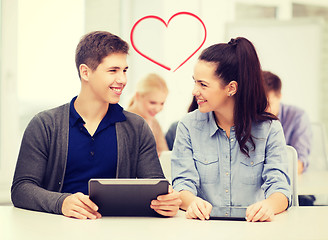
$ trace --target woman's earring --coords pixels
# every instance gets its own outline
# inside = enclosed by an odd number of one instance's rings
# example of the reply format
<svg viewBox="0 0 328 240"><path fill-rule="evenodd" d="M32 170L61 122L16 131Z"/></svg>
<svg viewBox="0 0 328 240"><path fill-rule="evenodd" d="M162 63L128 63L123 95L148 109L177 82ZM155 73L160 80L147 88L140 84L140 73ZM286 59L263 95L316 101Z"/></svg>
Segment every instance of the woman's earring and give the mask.
<svg viewBox="0 0 328 240"><path fill-rule="evenodd" d="M229 93L229 97L233 96L231 95L233 94Z"/></svg>

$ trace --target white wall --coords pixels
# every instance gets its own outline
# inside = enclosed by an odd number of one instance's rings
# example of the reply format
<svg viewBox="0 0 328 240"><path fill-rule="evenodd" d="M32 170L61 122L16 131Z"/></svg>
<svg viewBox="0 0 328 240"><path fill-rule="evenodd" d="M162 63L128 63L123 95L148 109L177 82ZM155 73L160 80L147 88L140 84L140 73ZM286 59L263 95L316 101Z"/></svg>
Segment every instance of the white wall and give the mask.
<svg viewBox="0 0 328 240"><path fill-rule="evenodd" d="M80 38L84 33L84 0L72 0L68 1L64 0L27 0L20 0L18 10L18 80L17 89L18 97L21 102L32 102L35 104L42 102L42 104L56 104L65 102L70 100L74 94L78 93L80 84L75 64L75 49Z"/></svg>
<svg viewBox="0 0 328 240"><path fill-rule="evenodd" d="M316 122L321 121L321 115L320 108L321 104L320 97L321 91L320 87L321 77L321 62L323 22L319 19L293 19L295 20L276 21L272 20L259 22L249 21L235 22L227 25L227 29L226 40L239 36L243 36L249 39L255 46L261 62L263 70L271 71L279 76L282 81L282 102L289 104L298 106L307 112L311 121Z"/></svg>
<svg viewBox="0 0 328 240"><path fill-rule="evenodd" d="M75 50L76 46L84 32L84 0L72 0L68 1L62 0L19 0L18 13L18 71L17 94L19 102L20 132L24 130L29 120L38 112L70 101L72 97L79 93L80 82L75 65Z"/></svg>
<svg viewBox="0 0 328 240"><path fill-rule="evenodd" d="M108 31L114 34L119 35L121 30L120 24L121 14L121 0L85 0L85 32L87 33L93 31L100 31L98 30Z"/></svg>
<svg viewBox="0 0 328 240"><path fill-rule="evenodd" d="M1 75L0 88L1 92L0 97L1 110L0 115L0 161L0 202L9 202L9 185L11 181L14 167L14 161L17 152L18 138L18 128L17 99L16 91L17 75L17 0L2 0L1 21L6 24L2 24L1 31L2 43L1 52Z"/></svg>
<svg viewBox="0 0 328 240"><path fill-rule="evenodd" d="M0 202L9 199L9 190L20 144L20 140L25 127L34 114L44 109L68 102L71 98L79 93L79 87L80 83L74 62L75 48L80 38L84 33L84 0L3 0L2 15L2 63L1 86L1 148L0 171Z"/></svg>

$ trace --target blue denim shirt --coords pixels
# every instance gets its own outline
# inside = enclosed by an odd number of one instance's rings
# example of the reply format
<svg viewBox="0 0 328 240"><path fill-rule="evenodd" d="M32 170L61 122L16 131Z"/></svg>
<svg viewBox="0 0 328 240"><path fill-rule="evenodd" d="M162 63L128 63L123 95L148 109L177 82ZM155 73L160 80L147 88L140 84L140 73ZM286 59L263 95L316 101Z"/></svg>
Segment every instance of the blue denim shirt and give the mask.
<svg viewBox="0 0 328 240"><path fill-rule="evenodd" d="M176 138L172 153L172 176L174 189L178 191L187 190L209 202L215 207L224 206L248 206L256 202L266 198L275 192L281 192L290 200L291 193L289 176L287 174L288 161L287 156L285 139L281 125L278 120L268 121L252 125L252 135L257 148L254 151L250 144L248 146L251 151L249 152L250 158L243 154L240 150L238 142L235 136L234 126L230 130L230 138L227 137L226 132L217 126L212 112L208 113L202 113L197 110L186 115L178 125Z"/></svg>

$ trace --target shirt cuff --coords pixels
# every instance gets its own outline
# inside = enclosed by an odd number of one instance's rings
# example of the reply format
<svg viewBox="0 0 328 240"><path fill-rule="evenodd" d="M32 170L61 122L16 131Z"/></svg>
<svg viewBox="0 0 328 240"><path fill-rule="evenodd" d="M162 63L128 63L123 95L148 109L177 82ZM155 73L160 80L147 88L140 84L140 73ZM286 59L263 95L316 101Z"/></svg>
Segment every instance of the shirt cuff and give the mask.
<svg viewBox="0 0 328 240"><path fill-rule="evenodd" d="M274 193L278 192L284 194L288 200L288 205L287 210L292 205L290 192L288 190L282 189L277 189L279 190L268 191L265 197L267 199L268 197Z"/></svg>
<svg viewBox="0 0 328 240"><path fill-rule="evenodd" d="M179 192L183 190L185 190L189 191L196 196L197 196L197 191L196 187L192 183L184 182L183 183L173 184L173 189Z"/></svg>

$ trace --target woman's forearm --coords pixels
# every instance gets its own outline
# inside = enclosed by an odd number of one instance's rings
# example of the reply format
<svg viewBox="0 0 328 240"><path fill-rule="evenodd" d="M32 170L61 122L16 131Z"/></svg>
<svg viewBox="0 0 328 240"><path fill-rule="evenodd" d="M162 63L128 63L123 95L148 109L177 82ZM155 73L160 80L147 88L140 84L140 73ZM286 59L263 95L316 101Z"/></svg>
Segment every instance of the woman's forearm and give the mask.
<svg viewBox="0 0 328 240"><path fill-rule="evenodd" d="M182 204L180 206L181 209L186 210L187 210L188 207L191 203L196 197L194 194L187 190L182 190L180 193L180 199L182 200Z"/></svg>
<svg viewBox="0 0 328 240"><path fill-rule="evenodd" d="M286 210L288 206L288 199L284 194L279 192L276 192L272 194L267 198L268 203L269 201L270 203L273 208L274 214L277 214L282 212Z"/></svg>

